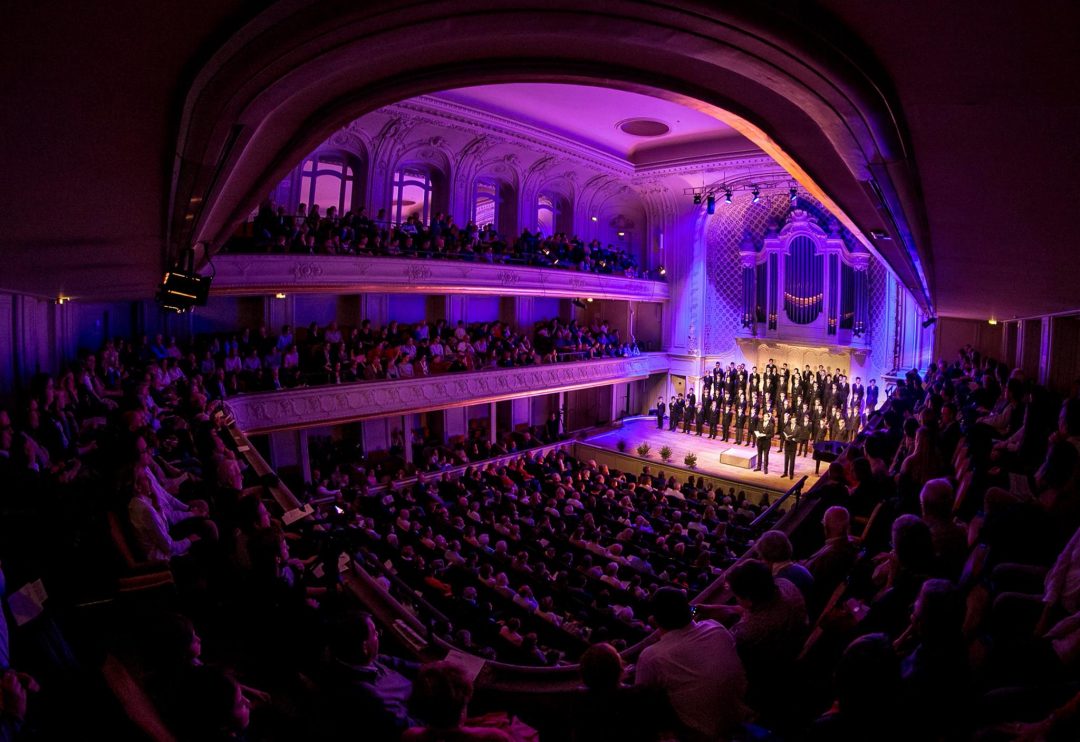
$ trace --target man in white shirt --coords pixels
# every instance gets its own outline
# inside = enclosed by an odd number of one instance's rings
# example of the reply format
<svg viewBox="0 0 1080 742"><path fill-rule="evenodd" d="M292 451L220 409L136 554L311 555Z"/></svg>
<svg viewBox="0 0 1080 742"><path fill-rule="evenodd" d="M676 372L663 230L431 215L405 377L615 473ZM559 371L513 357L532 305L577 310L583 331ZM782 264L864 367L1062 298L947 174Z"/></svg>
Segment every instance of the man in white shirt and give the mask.
<svg viewBox="0 0 1080 742"><path fill-rule="evenodd" d="M731 633L720 623L712 620L694 621L685 591L666 587L658 590L651 600L652 620L662 634L659 640L642 651L636 670L636 684L664 689L684 729L683 739L697 741L728 739L747 715L747 709L743 702L747 687L746 675Z"/></svg>

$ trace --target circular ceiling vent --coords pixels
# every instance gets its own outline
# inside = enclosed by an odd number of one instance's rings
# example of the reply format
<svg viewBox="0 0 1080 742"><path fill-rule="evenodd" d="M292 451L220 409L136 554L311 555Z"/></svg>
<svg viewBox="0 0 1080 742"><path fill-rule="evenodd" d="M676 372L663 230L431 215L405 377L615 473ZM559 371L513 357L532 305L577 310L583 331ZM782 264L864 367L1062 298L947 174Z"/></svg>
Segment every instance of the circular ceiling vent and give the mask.
<svg viewBox="0 0 1080 742"><path fill-rule="evenodd" d="M630 135L640 137L657 137L666 134L670 131L670 127L666 124L658 120L643 118L631 118L623 121L617 124L617 128L623 132Z"/></svg>

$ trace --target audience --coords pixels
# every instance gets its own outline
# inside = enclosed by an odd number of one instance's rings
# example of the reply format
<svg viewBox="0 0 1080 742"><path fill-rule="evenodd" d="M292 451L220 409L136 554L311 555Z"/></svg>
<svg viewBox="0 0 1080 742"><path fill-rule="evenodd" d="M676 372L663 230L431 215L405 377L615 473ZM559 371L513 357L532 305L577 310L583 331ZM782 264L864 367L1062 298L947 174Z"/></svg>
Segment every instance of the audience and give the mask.
<svg viewBox="0 0 1080 742"><path fill-rule="evenodd" d="M136 346L112 343L54 376L36 376L17 406L0 412L0 474L9 484L0 500L0 672L0 739L74 738L114 726L121 707L135 728L152 716L109 674L119 705L107 702L79 659L119 658L177 739L507 739L512 731L466 718L472 687L459 668L440 662L423 668L384 653L378 627L346 588L338 566L367 571L375 589L401 603L423 627L427 651L449 644L486 659L539 667L577 662L586 688L566 709L577 709L574 739L719 739L752 733L816 739L1002 739L1076 736L1080 640L1080 398L1057 399L1017 371L965 349L956 360L906 375L789 518L750 529L763 506L690 477L682 482L646 467L636 475L533 444L559 436L543 425L491 446L482 430L450 443L396 435L382 463L349 460L333 449L317 451L310 489L311 513L291 522L275 476L261 468L214 399L250 357L287 356L302 334L245 333L193 354L161 336ZM419 325L394 341L402 348L477 342L469 328ZM637 655L633 689L622 686L622 653L648 638L650 623L659 630ZM307 331L321 347L348 345L355 332L332 325ZM45 608L22 625L26 598L39 578L49 589ZM424 471L408 483L398 462L413 442ZM159 600L183 615L159 625L147 617ZM356 330L357 343L382 344L369 325ZM68 625L51 617L61 612L96 611ZM708 587L710 603L691 608L688 596ZM276 701L236 680L239 676L269 688ZM409 656L408 646L388 637L385 650ZM107 582L118 599L97 602ZM552 706L527 719L541 726ZM70 645L63 629L80 627ZM142 635L149 646L128 649Z"/></svg>
<svg viewBox="0 0 1080 742"><path fill-rule="evenodd" d="M529 265L656 280L664 280L663 268L652 272L638 267L636 258L625 249L593 240L588 243L575 236L558 233L546 236L540 232L525 231L516 239L500 235L493 225L480 225L470 222L462 228L455 224L451 215L438 212L427 225L416 216L409 216L402 224L393 225L382 218L370 219L363 208L337 215L333 206L322 216L318 205L299 204L296 214L288 214L285 208L268 201L261 206L252 226L254 234L249 238L234 238L227 248L232 251L351 256L384 256L404 258L449 259L492 264Z"/></svg>

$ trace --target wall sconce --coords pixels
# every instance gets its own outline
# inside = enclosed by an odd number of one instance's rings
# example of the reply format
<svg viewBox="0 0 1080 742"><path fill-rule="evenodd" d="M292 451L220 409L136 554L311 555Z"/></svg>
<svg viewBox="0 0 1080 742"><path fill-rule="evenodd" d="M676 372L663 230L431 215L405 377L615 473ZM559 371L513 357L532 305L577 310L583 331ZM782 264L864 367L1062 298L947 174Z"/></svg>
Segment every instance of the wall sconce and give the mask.
<svg viewBox="0 0 1080 742"><path fill-rule="evenodd" d="M71 297L68 297L60 295L55 300L55 304L59 306L65 305L71 301Z"/></svg>
<svg viewBox="0 0 1080 742"><path fill-rule="evenodd" d="M281 300L285 299L287 295L283 292L279 292L275 294L275 298L279 300Z"/></svg>
<svg viewBox="0 0 1080 742"><path fill-rule="evenodd" d="M592 222L596 222L598 221L598 217L596 216L591 216L590 218Z"/></svg>

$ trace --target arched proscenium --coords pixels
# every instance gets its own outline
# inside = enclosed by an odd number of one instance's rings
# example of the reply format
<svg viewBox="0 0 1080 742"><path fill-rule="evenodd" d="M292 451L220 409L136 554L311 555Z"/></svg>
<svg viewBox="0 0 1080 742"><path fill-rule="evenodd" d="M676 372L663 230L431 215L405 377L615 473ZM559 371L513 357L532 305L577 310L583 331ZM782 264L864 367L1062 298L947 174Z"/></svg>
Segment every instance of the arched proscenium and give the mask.
<svg viewBox="0 0 1080 742"><path fill-rule="evenodd" d="M899 111L874 60L826 18L793 18L765 5L615 0L601 4L552 3L544 9L523 0L493 4L477 0L437 0L399 5L360 2L351 7L334 4L332 14L317 0L282 0L251 21L216 53L195 77L181 114L170 204L170 245L205 241L217 248L289 169L319 143L360 114L414 95L465 85L523 81L575 82L607 85L662 96L707 111L739 130L772 156L857 235L881 224L883 211L896 238L880 247L879 252L923 305L932 305L922 205ZM737 100L724 91L739 91Z"/></svg>

